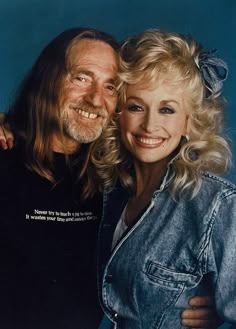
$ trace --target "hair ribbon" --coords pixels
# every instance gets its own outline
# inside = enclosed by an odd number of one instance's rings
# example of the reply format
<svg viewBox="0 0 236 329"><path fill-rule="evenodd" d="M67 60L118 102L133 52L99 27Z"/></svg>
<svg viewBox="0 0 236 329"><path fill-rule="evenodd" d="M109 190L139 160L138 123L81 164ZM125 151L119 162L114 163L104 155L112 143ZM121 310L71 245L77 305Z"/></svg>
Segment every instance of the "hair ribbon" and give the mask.
<svg viewBox="0 0 236 329"><path fill-rule="evenodd" d="M218 97L221 93L223 89L223 81L227 80L228 72L228 67L226 63L222 60L216 57L214 57L214 52L215 54L216 50L213 50L209 51L202 51L199 55L197 59L196 64L198 67L201 73L204 83L205 87L208 89L209 93L207 97L214 97L212 98Z"/></svg>

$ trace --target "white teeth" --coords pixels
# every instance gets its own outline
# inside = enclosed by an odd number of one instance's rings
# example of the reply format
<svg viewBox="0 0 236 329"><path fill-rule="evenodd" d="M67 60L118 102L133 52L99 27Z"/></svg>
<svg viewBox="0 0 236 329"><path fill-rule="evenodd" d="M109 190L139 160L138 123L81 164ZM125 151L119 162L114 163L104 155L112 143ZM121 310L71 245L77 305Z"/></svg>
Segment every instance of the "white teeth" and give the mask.
<svg viewBox="0 0 236 329"><path fill-rule="evenodd" d="M89 113L89 118L93 118L91 119L97 118L98 115L97 115L93 113Z"/></svg>
<svg viewBox="0 0 236 329"><path fill-rule="evenodd" d="M152 139L150 138L136 137L137 139L138 140L143 143L146 144L153 145L161 143L163 139L156 139L152 138Z"/></svg>
<svg viewBox="0 0 236 329"><path fill-rule="evenodd" d="M98 117L98 115L96 114L87 112L80 109L76 109L76 113L77 112L82 116L88 118L94 119Z"/></svg>

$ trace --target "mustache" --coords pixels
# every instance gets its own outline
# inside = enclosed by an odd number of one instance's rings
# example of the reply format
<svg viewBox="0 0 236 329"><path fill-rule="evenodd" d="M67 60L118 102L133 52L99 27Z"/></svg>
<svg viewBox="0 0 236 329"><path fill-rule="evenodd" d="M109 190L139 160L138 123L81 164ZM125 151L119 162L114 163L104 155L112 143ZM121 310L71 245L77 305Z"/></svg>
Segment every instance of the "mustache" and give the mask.
<svg viewBox="0 0 236 329"><path fill-rule="evenodd" d="M102 107L97 107L92 105L88 103L83 101L84 102L79 102L76 104L72 105L73 108L77 110L80 110L95 114L104 118L106 118L108 117L108 113L106 109Z"/></svg>

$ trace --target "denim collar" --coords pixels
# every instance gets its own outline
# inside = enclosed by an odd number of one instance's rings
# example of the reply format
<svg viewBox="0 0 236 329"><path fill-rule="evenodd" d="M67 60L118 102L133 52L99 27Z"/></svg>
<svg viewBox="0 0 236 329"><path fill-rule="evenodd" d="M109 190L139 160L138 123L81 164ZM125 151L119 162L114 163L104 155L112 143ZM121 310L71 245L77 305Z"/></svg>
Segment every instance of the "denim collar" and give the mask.
<svg viewBox="0 0 236 329"><path fill-rule="evenodd" d="M159 188L155 191L153 196L155 197L156 195L157 194L167 188L169 188L168 187L175 176L175 174L174 163L179 159L179 155L174 156L169 162L167 166L167 170L165 175L164 176L162 180L162 182Z"/></svg>

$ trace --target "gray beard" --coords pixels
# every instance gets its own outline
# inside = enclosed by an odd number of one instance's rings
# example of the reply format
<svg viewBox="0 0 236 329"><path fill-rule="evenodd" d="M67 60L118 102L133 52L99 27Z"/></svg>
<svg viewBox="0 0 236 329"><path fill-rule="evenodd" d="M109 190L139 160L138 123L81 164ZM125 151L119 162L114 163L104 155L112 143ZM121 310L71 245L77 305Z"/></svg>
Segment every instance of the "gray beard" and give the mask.
<svg viewBox="0 0 236 329"><path fill-rule="evenodd" d="M67 119L69 118L64 118L63 123L63 129L65 134L70 138L80 143L90 143L94 141L99 138L103 130L103 127L101 126L95 128L89 127L87 127L82 124L81 125L77 123L71 122Z"/></svg>

